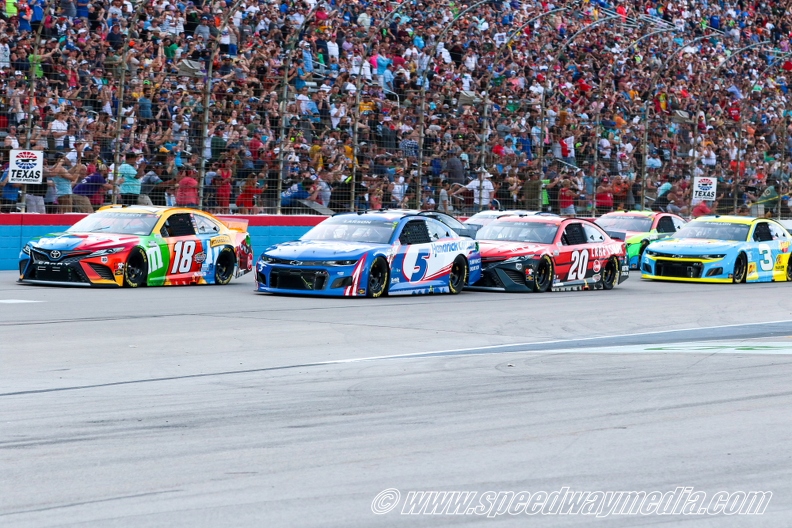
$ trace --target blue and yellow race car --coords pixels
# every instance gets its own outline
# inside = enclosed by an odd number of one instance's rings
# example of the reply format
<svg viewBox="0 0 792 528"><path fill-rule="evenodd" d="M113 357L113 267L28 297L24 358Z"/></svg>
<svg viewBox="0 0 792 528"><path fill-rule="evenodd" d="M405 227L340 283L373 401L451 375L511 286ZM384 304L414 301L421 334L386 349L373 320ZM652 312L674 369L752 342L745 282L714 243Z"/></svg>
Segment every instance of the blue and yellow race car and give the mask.
<svg viewBox="0 0 792 528"><path fill-rule="evenodd" d="M792 236L782 225L772 219L735 216L707 216L691 221L669 238L651 243L645 250L641 264L642 279L717 283L792 281L792 268L790 264L790 244Z"/></svg>
<svg viewBox="0 0 792 528"><path fill-rule="evenodd" d="M423 215L400 211L338 214L325 220L307 233L298 241L279 244L266 249L258 261L256 269L256 289L260 292L331 296L359 296L378 297L389 294L460 293L463 288L478 281L481 275L481 258L476 240L460 236L445 224Z"/></svg>

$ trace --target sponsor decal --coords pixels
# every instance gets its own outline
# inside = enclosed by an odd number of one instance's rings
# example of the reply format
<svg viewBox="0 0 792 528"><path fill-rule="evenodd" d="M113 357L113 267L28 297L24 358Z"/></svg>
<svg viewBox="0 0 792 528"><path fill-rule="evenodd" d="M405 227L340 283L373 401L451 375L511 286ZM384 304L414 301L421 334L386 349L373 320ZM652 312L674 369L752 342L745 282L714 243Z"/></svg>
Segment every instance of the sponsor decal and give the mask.
<svg viewBox="0 0 792 528"><path fill-rule="evenodd" d="M515 267L518 271L520 271L524 268L523 267L522 263L517 263L516 262Z"/></svg>
<svg viewBox="0 0 792 528"><path fill-rule="evenodd" d="M601 269L601 265L600 261L596 260L594 260L592 264L592 268L595 273L598 273Z"/></svg>
<svg viewBox="0 0 792 528"><path fill-rule="evenodd" d="M595 274L592 276L592 280L595 282L597 282L601 280L601 275L599 274Z"/></svg>
<svg viewBox="0 0 792 528"><path fill-rule="evenodd" d="M789 252L790 244L790 242L786 241L781 241L779 246L782 253L786 253Z"/></svg>
<svg viewBox="0 0 792 528"><path fill-rule="evenodd" d="M100 260L101 260L102 263L107 263L108 261L108 257L106 256L102 256Z"/></svg>
<svg viewBox="0 0 792 528"><path fill-rule="evenodd" d="M365 289L360 288L358 291L359 296L360 295L364 295L366 293Z"/></svg>
<svg viewBox="0 0 792 528"><path fill-rule="evenodd" d="M11 155L9 167L9 176L8 183L15 184L34 184L41 183L43 179L43 159L44 155L43 151L19 150L11 150Z"/></svg>
<svg viewBox="0 0 792 528"><path fill-rule="evenodd" d="M231 244L231 240L229 236L225 235L220 235L211 239L210 240L210 247L215 247L223 245Z"/></svg>
<svg viewBox="0 0 792 528"><path fill-rule="evenodd" d="M201 264L206 261L206 253L202 251L200 252L195 254L193 258L196 263Z"/></svg>
<svg viewBox="0 0 792 528"><path fill-rule="evenodd" d="M756 273L757 269L756 264L752 262L748 264L748 269L747 267L748 274L751 274Z"/></svg>
<svg viewBox="0 0 792 528"><path fill-rule="evenodd" d="M62 254L61 251L57 250L52 250L49 255L51 259L57 260L57 259L61 258Z"/></svg>

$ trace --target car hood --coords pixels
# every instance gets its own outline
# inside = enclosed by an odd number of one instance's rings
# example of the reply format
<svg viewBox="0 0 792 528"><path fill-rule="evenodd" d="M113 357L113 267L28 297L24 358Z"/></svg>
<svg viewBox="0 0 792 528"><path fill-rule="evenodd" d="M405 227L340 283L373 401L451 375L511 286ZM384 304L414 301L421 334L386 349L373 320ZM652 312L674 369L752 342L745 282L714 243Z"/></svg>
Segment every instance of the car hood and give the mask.
<svg viewBox="0 0 792 528"><path fill-rule="evenodd" d="M629 244L642 241L648 236L654 233L648 232L625 231L625 242Z"/></svg>
<svg viewBox="0 0 792 528"><path fill-rule="evenodd" d="M64 233L49 234L30 241L31 245L44 250L54 250L67 251L84 249L93 251L137 244L141 238L136 235L123 235L88 233Z"/></svg>
<svg viewBox="0 0 792 528"><path fill-rule="evenodd" d="M505 259L517 256L540 253L546 251L549 246L544 244L506 241L494 241L480 240L479 243L479 250L483 259L492 260L499 258Z"/></svg>
<svg viewBox="0 0 792 528"><path fill-rule="evenodd" d="M279 244L268 249L263 253L269 257L283 259L304 259L308 260L333 259L341 260L358 258L367 252L376 249L386 249L391 246L384 244L379 244L355 242L333 241L296 241Z"/></svg>
<svg viewBox="0 0 792 528"><path fill-rule="evenodd" d="M688 238L671 238L651 243L646 250L656 251L666 253L672 252L681 255L699 255L703 252L709 253L718 252L726 252L741 246L745 242L706 239Z"/></svg>

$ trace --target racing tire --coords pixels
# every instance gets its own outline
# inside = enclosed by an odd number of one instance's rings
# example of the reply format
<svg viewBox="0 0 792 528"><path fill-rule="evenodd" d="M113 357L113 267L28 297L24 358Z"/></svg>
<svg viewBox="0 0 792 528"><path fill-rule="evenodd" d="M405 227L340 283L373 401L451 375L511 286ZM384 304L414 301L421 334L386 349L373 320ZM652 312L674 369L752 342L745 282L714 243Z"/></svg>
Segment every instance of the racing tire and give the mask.
<svg viewBox="0 0 792 528"><path fill-rule="evenodd" d="M736 259L732 276L733 283L744 283L746 279L747 275L747 259L744 253L740 253Z"/></svg>
<svg viewBox="0 0 792 528"><path fill-rule="evenodd" d="M449 276L449 293L455 295L460 293L464 288L468 280L468 264L466 259L462 256L458 255L452 264Z"/></svg>
<svg viewBox="0 0 792 528"><path fill-rule="evenodd" d="M131 250L124 267L123 280L124 287L136 288L147 284L148 266L148 261L146 253L140 247L136 247Z"/></svg>
<svg viewBox="0 0 792 528"><path fill-rule="evenodd" d="M369 270L368 284L366 290L366 297L376 298L387 295L387 293L389 282L389 266L386 260L381 257L377 257L373 262Z"/></svg>
<svg viewBox="0 0 792 528"><path fill-rule="evenodd" d="M792 282L792 258L790 258L787 263L786 270L786 281L788 282Z"/></svg>
<svg viewBox="0 0 792 528"><path fill-rule="evenodd" d="M543 255L536 269L536 273L534 278L533 291L537 293L543 293L551 290L554 276L554 263L549 255Z"/></svg>
<svg viewBox="0 0 792 528"><path fill-rule="evenodd" d="M216 285L225 285L231 282L233 278L236 265L236 257L232 248L225 246L220 252L215 262L214 269L214 280Z"/></svg>
<svg viewBox="0 0 792 528"><path fill-rule="evenodd" d="M602 286L604 290L611 290L618 282L620 273L618 260L612 257L606 264L602 272Z"/></svg>

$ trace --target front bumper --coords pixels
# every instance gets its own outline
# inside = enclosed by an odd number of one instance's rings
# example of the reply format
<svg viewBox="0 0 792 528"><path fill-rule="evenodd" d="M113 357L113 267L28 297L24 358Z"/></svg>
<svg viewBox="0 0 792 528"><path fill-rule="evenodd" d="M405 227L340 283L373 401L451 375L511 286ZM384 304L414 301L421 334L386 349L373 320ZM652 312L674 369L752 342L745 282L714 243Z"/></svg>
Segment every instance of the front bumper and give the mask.
<svg viewBox="0 0 792 528"><path fill-rule="evenodd" d="M366 296L365 286L361 286L360 276L362 265L332 267L326 268L322 267L302 266L269 265L259 261L256 268L256 291L261 292L298 295L335 296Z"/></svg>
<svg viewBox="0 0 792 528"><path fill-rule="evenodd" d="M733 281L732 272L734 268L734 260L727 257L716 259L705 259L693 257L687 258L683 257L679 258L645 255L641 264L641 275L644 279L687 282L718 283L729 283Z"/></svg>
<svg viewBox="0 0 792 528"><path fill-rule="evenodd" d="M23 254L19 262L19 282L38 284L69 286L91 286L120 287L123 283L123 261L111 261L105 257L106 262L102 262L101 257L86 258L88 252L65 252L64 256L56 260L52 259L44 252L32 250L30 255Z"/></svg>
<svg viewBox="0 0 792 528"><path fill-rule="evenodd" d="M521 293L531 292L533 284L532 273L534 273L534 268L531 261L523 261L521 262L499 262L482 265L481 277L468 288L472 290L487 291L497 291Z"/></svg>

